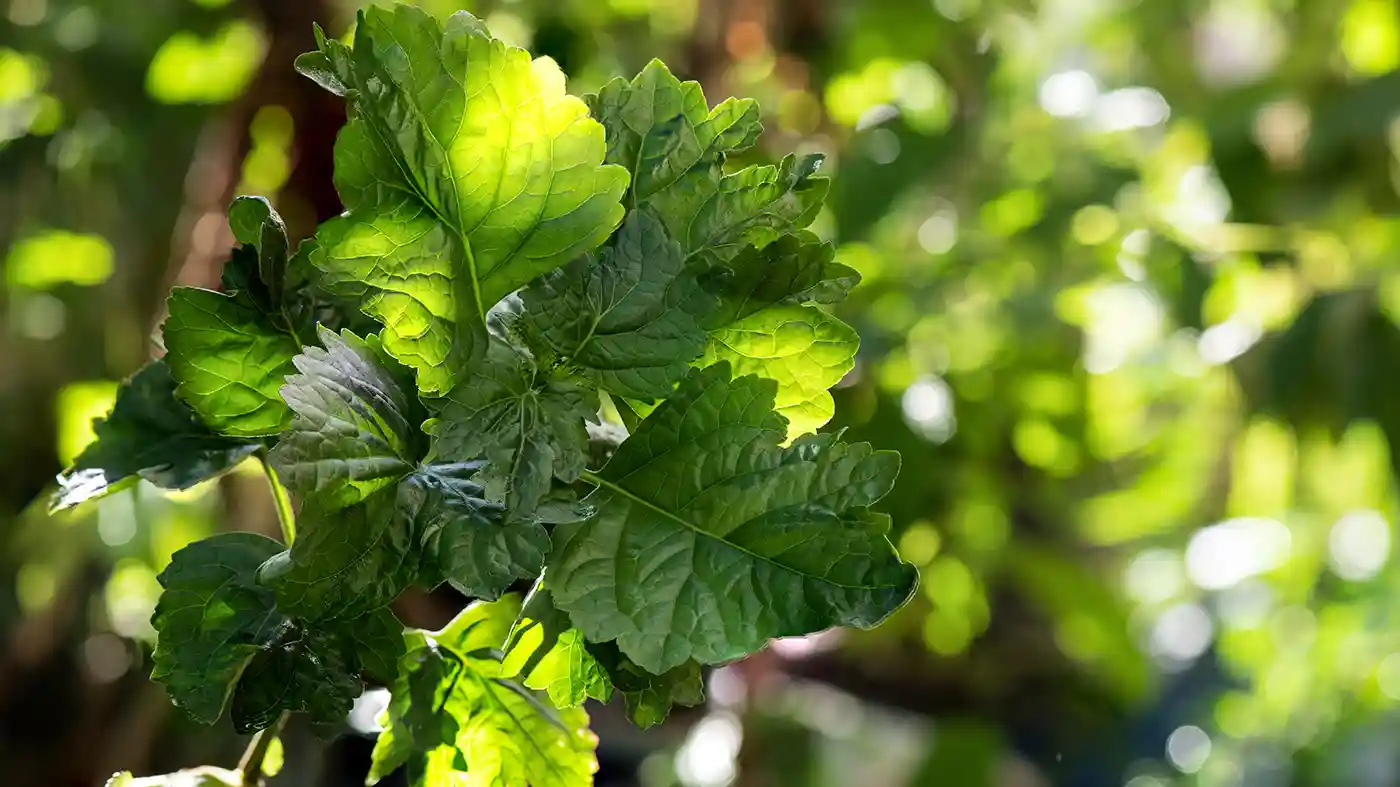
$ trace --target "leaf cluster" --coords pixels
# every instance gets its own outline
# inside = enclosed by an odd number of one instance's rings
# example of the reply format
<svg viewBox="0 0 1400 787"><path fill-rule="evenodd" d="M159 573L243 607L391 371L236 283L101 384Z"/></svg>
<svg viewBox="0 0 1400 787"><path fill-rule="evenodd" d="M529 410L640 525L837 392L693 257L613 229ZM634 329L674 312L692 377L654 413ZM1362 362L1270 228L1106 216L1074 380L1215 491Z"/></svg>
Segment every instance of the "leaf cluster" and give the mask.
<svg viewBox="0 0 1400 787"><path fill-rule="evenodd" d="M260 452L297 502L296 538L287 544L249 533L226 533L186 546L161 575L154 676L193 717L211 723L227 711L240 731L262 730L290 711L335 726L368 681L393 689L371 780L404 766L415 784L445 783L458 773L475 785L586 784L595 765L583 701L621 695L634 722L646 726L704 698L700 667L742 658L776 637L878 623L910 596L916 577L887 541L888 519L869 510L895 483L899 455L814 432L833 415L829 389L852 368L858 336L822 307L840 299L859 279L808 229L828 189L816 155L734 170L727 159L755 144L761 130L756 103L732 98L710 109L698 85L678 80L659 61L583 100L568 95L557 65L497 40L469 13L440 22L413 6L363 10L351 45L321 35L297 68L347 101L349 120L335 143L335 182L346 209L294 249L281 219L266 200L240 197L228 213L238 243L219 291L180 287L170 293L164 355L124 386L95 443L64 476L56 507L73 506L139 477L166 488L186 488ZM478 600L441 632L404 631L388 607L405 589L445 583Z"/></svg>

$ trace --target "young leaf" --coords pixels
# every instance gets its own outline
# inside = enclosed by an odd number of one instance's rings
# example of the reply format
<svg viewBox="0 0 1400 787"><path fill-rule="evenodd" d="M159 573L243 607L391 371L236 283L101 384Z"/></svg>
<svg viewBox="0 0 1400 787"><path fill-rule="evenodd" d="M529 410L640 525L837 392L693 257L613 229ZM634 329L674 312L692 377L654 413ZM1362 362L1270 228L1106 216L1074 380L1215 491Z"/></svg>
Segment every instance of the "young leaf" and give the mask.
<svg viewBox="0 0 1400 787"><path fill-rule="evenodd" d="M731 378L727 361L693 373L666 402L645 419L601 472L584 476L599 488L585 500L597 509L586 522L557 527L548 578L554 600L591 641L616 640L623 654L645 670L659 675L692 659L702 663L720 663L758 650L769 638L809 633L835 625L872 627L901 605L913 591L917 572L899 560L886 535L888 521L865 510L890 490L898 471L898 454L874 451L866 444L843 444L830 435L803 437L784 450L785 419L773 412L776 384L753 377Z"/></svg>
<svg viewBox="0 0 1400 787"><path fill-rule="evenodd" d="M828 390L852 370L860 339L854 329L815 306L779 305L759 311L712 332L703 356L695 365L702 367L723 361L729 362L736 376L751 374L776 381L778 385L776 411L787 419L789 438L814 431L829 421L834 413L834 402Z"/></svg>
<svg viewBox="0 0 1400 787"><path fill-rule="evenodd" d="M532 590L506 641L502 675L518 678L528 688L547 692L552 704L558 708L577 707L590 697L606 704L612 696L613 686L610 674L590 652L581 632L573 627L567 615L554 605L549 592L540 579Z"/></svg>
<svg viewBox="0 0 1400 787"><path fill-rule="evenodd" d="M478 465L422 463L424 437L415 426L424 416L406 369L380 353L376 339L362 340L348 333L321 331L325 349L309 348L294 360L300 374L290 377L282 395L296 414L289 432L269 456L274 466L301 500L300 535L289 552L266 565L262 578L277 589L279 604L310 621L341 620L384 607L416 580L431 584L447 580L470 595L491 598L503 592L515 579L536 574L550 545L545 528L534 520L505 523L501 506L482 499L482 487L460 476Z"/></svg>
<svg viewBox="0 0 1400 787"><path fill-rule="evenodd" d="M414 468L421 451L416 430L422 414L416 398L403 386L404 378L383 364L371 344L347 332L338 335L322 328L319 333L324 348L308 347L291 361L299 374L288 376L280 394L295 415L289 432L270 453L270 460L287 486L327 513L364 501L378 491L392 485Z"/></svg>
<svg viewBox="0 0 1400 787"><path fill-rule="evenodd" d="M235 296L192 287L175 287L168 299L169 316L163 327L167 362L178 385L176 394L191 406L211 428L231 436L252 437L276 434L286 427L290 413L277 391L292 368L292 359L300 349L296 340L284 330L271 326L259 310Z"/></svg>
<svg viewBox="0 0 1400 787"><path fill-rule="evenodd" d="M628 196L628 208L650 207L689 257L702 256L707 264L724 263L749 245L762 247L787 232L803 228L813 220L827 192L828 180L812 177L823 159L819 156L787 157L777 166L755 166L726 176L722 166L725 156L751 146L761 130L757 108L751 100L727 100L706 114L704 96L696 82L681 83L660 61L654 61L631 82L618 78L607 84L589 103L608 132L608 162L629 167L635 185Z"/></svg>
<svg viewBox="0 0 1400 787"><path fill-rule="evenodd" d="M360 13L352 52L337 42L321 40L322 59L305 62L319 83L343 86L352 105L351 119L336 142L336 183L348 212L318 229L319 248L313 258L329 288L359 297L364 311L383 322L385 349L417 372L420 389L427 394L447 393L469 361L486 353L485 316L497 301L533 279L600 245L620 222L627 174L622 168L602 165L606 147L601 126L588 117L586 105L565 93L563 73L548 59L532 61L528 53L489 37L478 19L461 12L442 25L418 8L400 5L392 10L371 8Z"/></svg>
<svg viewBox="0 0 1400 787"><path fill-rule="evenodd" d="M859 274L849 267L834 261L835 248L809 232L802 231L782 237L762 248L747 247L716 271L711 284L720 299L720 306L706 313L703 326L708 330L721 329L769 307L781 304L836 303L843 299L860 280Z"/></svg>
<svg viewBox="0 0 1400 787"><path fill-rule="evenodd" d="M256 250L258 278L267 288L271 304L280 304L283 299L283 290L289 258L289 242L285 225L280 216L265 198L254 196L239 196L232 202L228 214L230 227L238 243Z"/></svg>
<svg viewBox="0 0 1400 787"><path fill-rule="evenodd" d="M539 369L530 354L501 337L492 337L487 354L445 398L428 401L437 418L431 425L434 455L446 460L461 461L484 457L491 463L490 475L500 475L506 488L503 502L512 513L530 514L549 490L552 477L569 483L577 479L588 461L585 422L596 420L599 405L596 393L569 379L556 379Z"/></svg>
<svg viewBox="0 0 1400 787"><path fill-rule="evenodd" d="M219 436L208 429L175 395L175 383L165 362L156 360L146 365L120 387L112 413L94 423L95 440L58 479L59 489L51 502L51 510L62 510L102 496L140 478L167 489L185 489L228 470L258 449L258 442Z"/></svg>
<svg viewBox="0 0 1400 787"><path fill-rule="evenodd" d="M672 188L689 173L718 167L726 154L740 152L754 145L761 131L759 109L755 100L730 98L710 111L698 82L680 82L660 60L652 60L632 82L618 78L606 84L597 96L587 97L594 114L606 128L608 145L607 161L630 167L633 179L627 195L628 207L642 206L658 194Z"/></svg>
<svg viewBox="0 0 1400 787"><path fill-rule="evenodd" d="M702 290L693 270L686 268L684 252L667 235L660 222L646 212L633 211L615 238L596 255L591 255L546 276L523 292L525 330L555 353L581 369L601 387L613 394L636 399L664 398L704 348L706 335L696 318L713 310L715 300Z"/></svg>

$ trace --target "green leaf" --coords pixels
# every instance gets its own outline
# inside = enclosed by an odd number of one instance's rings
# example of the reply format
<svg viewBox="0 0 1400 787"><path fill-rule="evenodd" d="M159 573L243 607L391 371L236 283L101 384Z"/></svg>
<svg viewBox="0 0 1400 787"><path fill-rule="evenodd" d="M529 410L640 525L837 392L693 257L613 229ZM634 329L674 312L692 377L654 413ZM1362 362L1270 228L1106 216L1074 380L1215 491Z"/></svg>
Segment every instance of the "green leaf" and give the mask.
<svg viewBox="0 0 1400 787"><path fill-rule="evenodd" d="M256 251L259 279L267 287L271 304L281 304L289 257L289 242L285 225L280 216L265 198L256 196L239 196L233 201L228 212L230 228L239 243Z"/></svg>
<svg viewBox="0 0 1400 787"><path fill-rule="evenodd" d="M298 538L288 553L267 564L262 578L277 589L279 604L308 620L323 621L355 617L387 605L414 581L433 585L446 580L470 596L490 598L501 594L515 579L535 576L550 546L547 531L534 519L504 522L502 506L483 499L484 489L468 478L481 463L421 463L425 438L416 427L425 412L412 392L408 371L381 352L374 336L364 341L347 332L338 335L322 330L324 349L308 348L294 362L301 373L290 378L282 394L296 414L290 431L269 455L274 467L302 501Z"/></svg>
<svg viewBox="0 0 1400 787"><path fill-rule="evenodd" d="M391 687L389 704L381 722L384 728L376 741L366 784L374 785L400 767L410 764L409 783L430 785L444 783L436 778L432 761L420 757L417 752L428 752L440 746L453 746L458 724L445 710L463 666L461 660L441 650L419 633L411 632L406 636L408 648L399 665L397 677Z"/></svg>
<svg viewBox="0 0 1400 787"><path fill-rule="evenodd" d="M778 382L776 410L788 420L788 438L813 432L830 420L834 413L834 402L828 391L854 367L854 359L859 346L859 337L854 329L815 306L779 305L751 314L711 333L703 357L695 364L701 367L728 361L736 376L752 374Z"/></svg>
<svg viewBox="0 0 1400 787"><path fill-rule="evenodd" d="M891 489L898 472L898 454L873 451L868 444L844 444L829 435L803 437L784 450L785 419L773 412L777 384L754 377L731 379L729 363L722 362L693 374L641 424L602 471L584 477L599 488L585 500L597 510L586 522L557 527L548 578L554 601L592 641L616 640L623 654L645 670L659 675L692 659L705 664L729 661L760 649L769 638L810 633L836 625L872 627L901 605L913 592L917 572L899 560L887 537L888 520L866 510Z"/></svg>
<svg viewBox="0 0 1400 787"><path fill-rule="evenodd" d="M589 650L612 677L613 684L623 697L627 716L638 727L644 729L654 726L665 720L675 704L690 707L704 703L704 681L699 662L689 660L659 675L653 674L639 667L624 655L613 642L589 644Z"/></svg>
<svg viewBox="0 0 1400 787"><path fill-rule="evenodd" d="M396 486L378 491L361 503L329 512L314 502L303 506L298 521L298 535L290 551L269 562L261 574L262 581L275 588L279 605L305 619L321 623L356 617L385 607L418 577L419 561L417 514L422 505L422 497L413 486Z"/></svg>
<svg viewBox="0 0 1400 787"><path fill-rule="evenodd" d="M106 783L105 787L243 787L242 771L224 769L211 766L202 766L164 775L134 778L130 772L121 772L113 775Z"/></svg>
<svg viewBox="0 0 1400 787"><path fill-rule="evenodd" d="M175 383L165 362L156 360L146 365L119 388L114 408L106 418L96 420L93 427L96 440L84 450L71 467L58 477L59 489L51 502L51 510L62 510L102 496L140 478L167 489L185 489L229 470L255 451L260 443L215 435L175 395Z"/></svg>
<svg viewBox="0 0 1400 787"><path fill-rule="evenodd" d="M660 223L646 212L631 212L615 239L596 255L590 255L545 277L522 293L527 331L554 352L580 368L601 387L613 394L640 400L667 396L676 382L685 376L689 362L699 356L707 338L696 317L714 309L715 300L702 290L693 270L685 268L685 256L678 244L670 240Z"/></svg>
<svg viewBox="0 0 1400 787"><path fill-rule="evenodd" d="M534 577L542 566L550 548L548 532L536 518L516 519L503 526L500 507L484 499L484 489L464 476L476 472L480 463L466 463L457 465L437 464L409 481L425 486L425 501L419 515L426 565L421 578L429 584L445 581L470 598L496 598L516 580Z"/></svg>
<svg viewBox="0 0 1400 787"><path fill-rule="evenodd" d="M322 59L304 63L321 84L341 85L351 104L351 119L338 138L335 153L337 187L349 212L321 226L313 259L327 287L359 298L364 311L384 323L385 349L417 372L421 391L440 395L450 390L469 361L486 353L485 316L494 304L529 281L600 245L620 222L627 175L621 168L602 165L606 147L601 126L588 117L586 105L565 93L563 75L550 59L531 60L529 53L489 37L480 22L466 13L455 14L443 25L419 9L401 5L391 9L371 8L361 12L352 52L337 42L321 41Z"/></svg>
<svg viewBox="0 0 1400 787"><path fill-rule="evenodd" d="M539 701L525 689L500 677L501 667L490 654L500 648L519 608L518 597L508 596L497 602L472 604L442 630L424 635L410 634L411 647L403 659L385 718L387 726L376 745L370 775L371 785L399 767L406 767L407 783L420 787L455 783L475 787L571 787L591 784L597 766L593 751L597 738L587 729L588 717L581 709L554 710Z"/></svg>
<svg viewBox="0 0 1400 787"><path fill-rule="evenodd" d="M724 156L751 147L761 130L757 107L751 100L728 99L707 113L703 94L696 82L681 83L657 60L630 82L619 78L609 83L590 102L595 115L608 131L608 162L628 167L634 182L627 199L628 208L650 207L688 256L702 255L709 265L731 259L747 245L762 247L787 232L803 228L814 219L828 188L827 179L812 177L822 160L821 156L787 157L777 166L753 166L727 176L723 170Z"/></svg>
<svg viewBox="0 0 1400 787"><path fill-rule="evenodd" d="M349 621L342 626L307 626L304 620L293 620L277 609L272 591L257 581L261 565L276 558L281 544L252 533L227 533L198 541L178 551L158 578L164 589L151 622L158 632L152 678L165 684L174 702L202 723L214 723L228 705L235 728L244 733L271 725L283 711L306 711L317 724L338 724L362 689L362 671L381 679L392 679L403 648L400 626L391 613L383 612Z"/></svg>
<svg viewBox="0 0 1400 787"><path fill-rule="evenodd" d="M291 361L299 373L289 376L280 394L295 415L288 433L268 455L287 487L317 505L323 515L364 500L392 485L414 468L421 453L417 425L422 419L421 407L405 384L405 377L390 370L371 344L347 332L338 335L322 328L319 336L326 349L308 347Z"/></svg>
<svg viewBox="0 0 1400 787"><path fill-rule="evenodd" d="M276 434L286 427L291 414L277 392L292 369L292 358L301 350L293 336L268 324L263 314L249 303L229 295L192 287L175 287L168 300L169 315L163 327L167 363L177 383L176 393L214 430L231 436L252 437Z"/></svg>
<svg viewBox="0 0 1400 787"><path fill-rule="evenodd" d="M173 701L198 721L211 725L222 715L234 686L252 658L275 643L289 620L276 611L272 591L256 583L257 570L266 560L281 551L282 544L260 535L240 532L222 534L193 543L176 552L158 578L163 590L151 621L159 635L153 658L152 679L164 683Z"/></svg>
<svg viewBox="0 0 1400 787"><path fill-rule="evenodd" d="M831 244L821 241L811 233L803 231L781 237L763 248L747 247L716 271L718 282L712 286L721 299L721 306L705 314L705 329L712 330L723 328L771 306L782 304L835 303L843 299L860 280L859 274L849 267L834 261L835 249Z"/></svg>
<svg viewBox="0 0 1400 787"><path fill-rule="evenodd" d="M598 738L588 729L589 717L582 708L558 710L546 706L526 690L507 680L493 679L477 671L474 680L460 681L457 692L463 718L455 742L466 764L467 785L474 787L582 787L591 784L598 764L594 753Z"/></svg>
<svg viewBox="0 0 1400 787"><path fill-rule="evenodd" d="M433 434L433 456L457 462L485 457L491 465L488 475L501 477L504 489L491 497L506 504L511 513L529 515L550 488L552 477L572 483L586 466L588 445L585 421L597 420L598 400L596 393L570 379L555 378L539 369L529 353L500 337L493 337L485 358L472 367L467 377L444 398L428 401L437 418L430 427Z"/></svg>
<svg viewBox="0 0 1400 787"><path fill-rule="evenodd" d="M567 615L555 606L549 592L540 580L536 583L507 639L502 667L502 675L518 678L528 688L547 692L552 704L559 709L580 706L588 697L607 703L612 695L613 686L610 674L590 652L581 632L573 627Z"/></svg>
<svg viewBox="0 0 1400 787"><path fill-rule="evenodd" d="M758 104L752 99L728 99L710 111L698 82L680 82L660 60L652 60L632 82L618 78L606 84L597 96L587 97L594 114L605 127L608 144L607 162L627 166L633 175L626 202L630 208L643 205L657 195L675 187L689 173L718 167L726 154L741 152L755 143L762 129Z"/></svg>
<svg viewBox="0 0 1400 787"><path fill-rule="evenodd" d="M230 715L235 731L245 734L269 727L285 712L302 712L308 715L313 724L323 728L331 728L341 723L364 688L351 648L346 647L345 636L339 632L329 633L318 630L298 630L270 648L257 653L248 664L232 698Z"/></svg>

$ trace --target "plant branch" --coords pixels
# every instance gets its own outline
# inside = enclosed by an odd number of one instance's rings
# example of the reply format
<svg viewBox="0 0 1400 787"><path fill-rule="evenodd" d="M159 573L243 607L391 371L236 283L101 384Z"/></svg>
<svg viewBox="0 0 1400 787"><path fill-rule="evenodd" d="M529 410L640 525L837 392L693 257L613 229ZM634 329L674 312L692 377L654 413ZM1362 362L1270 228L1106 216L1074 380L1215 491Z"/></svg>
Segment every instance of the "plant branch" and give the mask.
<svg viewBox="0 0 1400 787"><path fill-rule="evenodd" d="M242 775L242 787L257 787L261 781L262 777L263 762L272 742L278 735L289 718L289 712L283 712L271 726L256 733L250 742L239 763L239 769Z"/></svg>
<svg viewBox="0 0 1400 787"><path fill-rule="evenodd" d="M290 547L295 537L295 519L289 495L270 463L265 449L258 452L259 459L264 469L274 501L283 539L286 545Z"/></svg>

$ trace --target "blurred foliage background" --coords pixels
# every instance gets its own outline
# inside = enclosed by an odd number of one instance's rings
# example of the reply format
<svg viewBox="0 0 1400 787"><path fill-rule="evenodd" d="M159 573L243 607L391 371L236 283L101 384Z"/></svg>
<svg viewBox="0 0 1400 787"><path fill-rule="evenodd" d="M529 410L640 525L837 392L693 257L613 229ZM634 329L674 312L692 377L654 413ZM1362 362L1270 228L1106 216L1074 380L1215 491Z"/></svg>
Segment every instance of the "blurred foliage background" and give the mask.
<svg viewBox="0 0 1400 787"><path fill-rule="evenodd" d="M1007 786L1381 787L1400 784L1400 575L1392 563L1400 440L1400 13L1392 0L423 0L443 15L466 6L500 36L558 60L582 94L659 56L715 99L732 94L760 98L768 131L756 156L825 151L834 194L817 227L865 279L841 312L865 338L856 370L839 387L836 428L904 454L904 475L887 501L901 552L924 571L921 595L881 630L783 641L754 659L709 675L710 703L643 735L608 709L594 708L603 785L669 787ZM318 20L337 36L352 22L355 2L327 0L0 0L0 771L5 785L95 785L117 768L153 773L205 762L232 766L243 744L226 724L206 729L183 717L147 679L157 572L185 542L224 529L277 529L259 474L241 470L184 494L143 486L62 517L44 513L53 477L85 444L120 380L157 352L163 297L172 283L214 285L231 240L223 209L235 193L268 195L300 237L340 209L330 179L331 140L344 118L342 104L291 70ZM286 735L287 766L272 785L353 785L361 782L382 695L366 695L340 740L327 745L296 726ZM436 595L402 599L395 611L412 625L440 625L462 600Z"/></svg>

